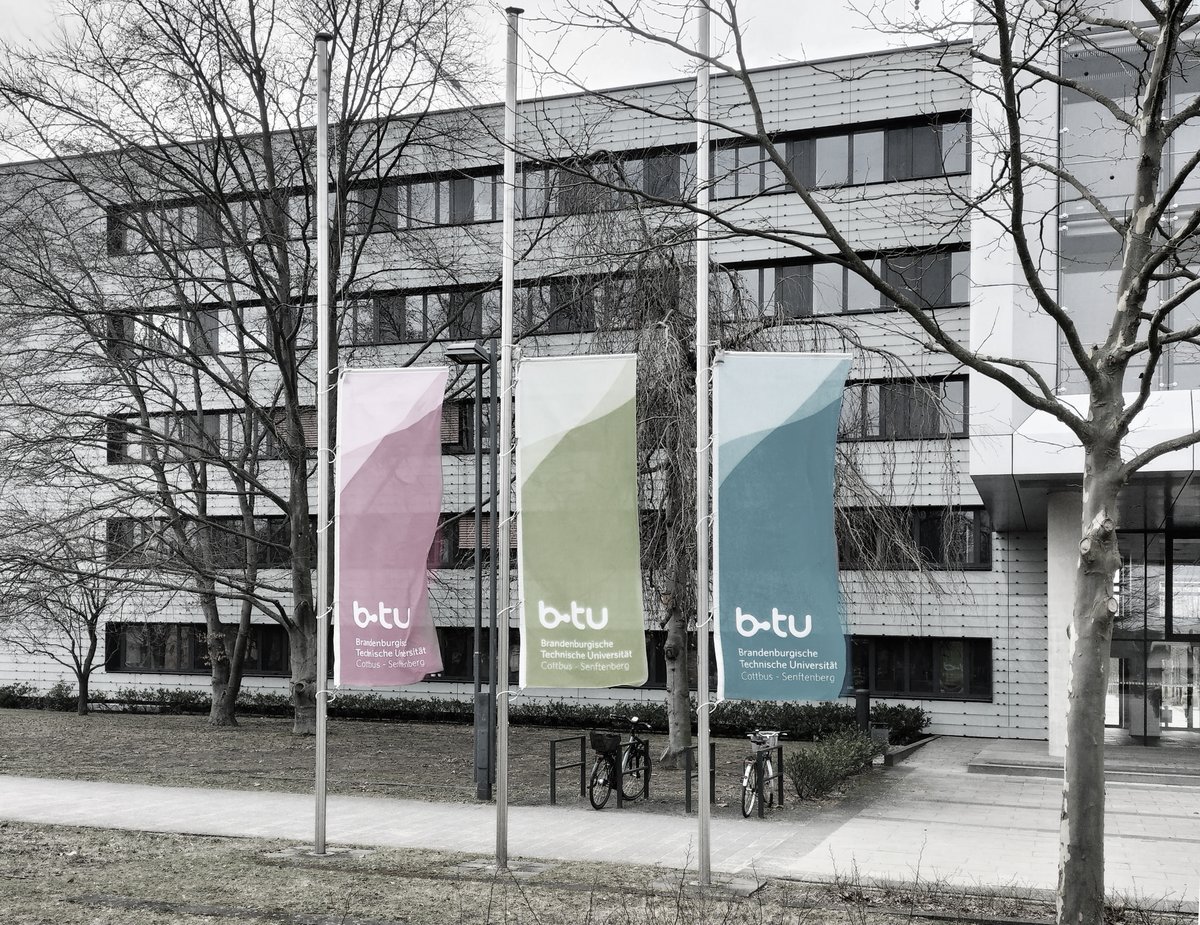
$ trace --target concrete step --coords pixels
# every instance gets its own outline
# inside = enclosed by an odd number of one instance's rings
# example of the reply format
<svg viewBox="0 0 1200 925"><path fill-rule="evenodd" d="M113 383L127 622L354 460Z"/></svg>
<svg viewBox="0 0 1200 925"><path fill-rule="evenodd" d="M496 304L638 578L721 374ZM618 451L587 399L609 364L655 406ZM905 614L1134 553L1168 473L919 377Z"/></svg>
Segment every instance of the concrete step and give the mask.
<svg viewBox="0 0 1200 925"><path fill-rule="evenodd" d="M1200 772L1191 768L1160 767L1155 770L1111 766L1106 768L1106 782L1116 782L1150 784L1163 786L1200 788ZM982 774L1041 777L1061 779L1063 772L1062 765L1047 761L1028 761L978 758L968 764L968 773Z"/></svg>

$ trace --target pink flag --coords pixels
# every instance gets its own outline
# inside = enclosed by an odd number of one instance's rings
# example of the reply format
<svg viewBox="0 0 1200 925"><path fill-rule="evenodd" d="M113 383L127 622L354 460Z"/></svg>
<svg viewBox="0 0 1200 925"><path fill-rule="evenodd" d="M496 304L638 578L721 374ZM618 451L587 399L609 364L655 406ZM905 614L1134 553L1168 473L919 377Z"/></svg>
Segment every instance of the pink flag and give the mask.
<svg viewBox="0 0 1200 925"><path fill-rule="evenodd" d="M444 366L401 369L350 370L343 373L339 383L336 528L335 684L365 687L409 685L442 668L438 640L429 615L426 576L427 557L436 532L441 505L441 408L448 371Z"/></svg>

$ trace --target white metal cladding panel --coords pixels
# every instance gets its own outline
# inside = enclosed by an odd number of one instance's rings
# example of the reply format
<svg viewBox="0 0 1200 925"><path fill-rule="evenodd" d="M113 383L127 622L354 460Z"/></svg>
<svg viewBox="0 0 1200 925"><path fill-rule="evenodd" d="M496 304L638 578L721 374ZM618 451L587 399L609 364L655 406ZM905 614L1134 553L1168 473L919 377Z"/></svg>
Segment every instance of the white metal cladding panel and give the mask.
<svg viewBox="0 0 1200 925"><path fill-rule="evenodd" d="M925 51L895 51L831 61L758 69L751 76L763 108L764 120L772 131L804 130L970 108L969 89L951 70L967 70L962 48L942 48ZM552 98L520 104L519 144L523 152L559 156L580 150L580 139L586 139L593 149L695 142L695 128L684 118L693 105L694 81L688 80L610 91L605 98L573 96ZM715 74L711 88L714 117L732 130L752 130L753 118L740 80ZM716 127L714 137L726 137L731 133ZM488 110L487 121L494 122L494 110Z"/></svg>
<svg viewBox="0 0 1200 925"><path fill-rule="evenodd" d="M843 457L870 487L897 505L979 505L981 501L969 477L968 465L969 449L965 440L891 441L882 440L843 444Z"/></svg>
<svg viewBox="0 0 1200 925"><path fill-rule="evenodd" d="M63 680L74 687L74 677L72 671L43 655L29 655L7 647L0 647L0 686L27 684L39 690L44 690ZM103 659L103 652L98 656Z"/></svg>
<svg viewBox="0 0 1200 925"><path fill-rule="evenodd" d="M871 576L849 571L841 574L851 631L864 635L911 635L982 637L992 639L993 677L993 702L986 704L936 700L918 701L934 716L934 731L956 734L1040 738L1046 735L1046 640L1044 539L1035 534L996 534L993 538L993 566L989 571L933 574L942 587L940 592L915 573L892 572ZM889 590L879 592L882 578Z"/></svg>
<svg viewBox="0 0 1200 925"><path fill-rule="evenodd" d="M857 250L942 246L966 243L965 230L960 221L962 209L945 189L917 188L913 183L884 183L861 187L850 187L829 196L823 207L831 222L845 233L850 244ZM819 250L831 252L832 246L821 246L822 227L797 195L782 193L749 201L721 200L714 204L724 219L736 227L768 234L790 236L800 243L813 244ZM714 241L711 256L717 262L739 262L790 259L807 256L793 246L750 234ZM965 192L969 181L967 177L954 177L952 186Z"/></svg>

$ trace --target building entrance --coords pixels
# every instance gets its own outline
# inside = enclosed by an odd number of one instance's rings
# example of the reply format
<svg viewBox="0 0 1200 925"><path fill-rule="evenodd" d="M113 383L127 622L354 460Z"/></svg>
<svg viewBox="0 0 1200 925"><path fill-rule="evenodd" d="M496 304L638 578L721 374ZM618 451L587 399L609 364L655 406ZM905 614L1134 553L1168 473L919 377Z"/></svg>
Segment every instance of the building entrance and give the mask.
<svg viewBox="0 0 1200 925"><path fill-rule="evenodd" d="M1200 535L1176 535L1161 532L1123 533L1121 537L1122 566L1117 589L1119 606L1113 633L1105 724L1113 730L1112 741L1132 744L1200 747Z"/></svg>

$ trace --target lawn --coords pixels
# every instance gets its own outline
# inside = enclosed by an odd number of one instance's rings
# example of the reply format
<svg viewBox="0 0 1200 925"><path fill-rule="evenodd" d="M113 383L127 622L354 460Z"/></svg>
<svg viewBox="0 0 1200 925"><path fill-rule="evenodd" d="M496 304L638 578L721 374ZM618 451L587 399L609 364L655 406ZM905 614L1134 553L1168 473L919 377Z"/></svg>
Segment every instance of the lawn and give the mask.
<svg viewBox="0 0 1200 925"><path fill-rule="evenodd" d="M201 716L98 712L85 716L47 711L4 709L0 711L0 774L133 782L141 784L307 792L314 786L315 739L293 735L288 718L243 718L237 728L211 728ZM373 795L447 801L475 800L472 727L464 725L331 721L328 728L327 778L329 793ZM512 727L510 731L509 794L513 805L549 804L549 743L556 738L580 735L581 729L560 730L541 727ZM743 740L717 740L716 814L739 814L742 760L747 750ZM684 812L684 788L682 772L659 769L652 776L651 800L641 808L660 812ZM578 770L559 773L558 801L569 804L579 801ZM589 771L593 755L589 749L585 760ZM798 808L785 804L785 813Z"/></svg>

